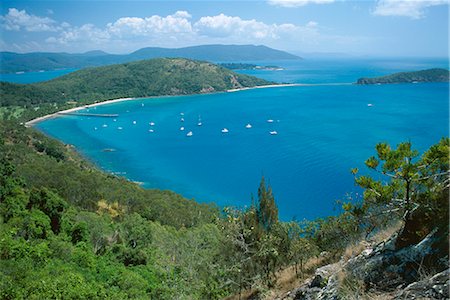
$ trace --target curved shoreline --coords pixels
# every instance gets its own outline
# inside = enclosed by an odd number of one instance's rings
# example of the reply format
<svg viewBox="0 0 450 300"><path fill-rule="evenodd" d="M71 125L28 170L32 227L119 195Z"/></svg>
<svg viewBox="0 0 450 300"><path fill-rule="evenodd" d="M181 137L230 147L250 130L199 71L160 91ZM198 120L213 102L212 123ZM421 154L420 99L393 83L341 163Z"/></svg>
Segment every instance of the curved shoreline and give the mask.
<svg viewBox="0 0 450 300"><path fill-rule="evenodd" d="M131 98L133 97L112 99L84 105L64 110L59 111L40 117L31 120L24 123L25 127L31 127L40 122L50 119L54 118L59 117L64 114L69 114L84 109L104 105L126 101L132 101L142 99L154 98L171 97L187 96L189 95L162 95L158 96L140 97ZM258 86L250 87L246 87L235 89L231 89L223 91L217 92L215 93L227 93L236 92L255 89L272 88L284 87L301 86L312 86L335 85L349 85L353 83L322 83L314 84L294 83L289 84L275 84ZM198 94L190 94L189 96L194 95L200 95Z"/></svg>

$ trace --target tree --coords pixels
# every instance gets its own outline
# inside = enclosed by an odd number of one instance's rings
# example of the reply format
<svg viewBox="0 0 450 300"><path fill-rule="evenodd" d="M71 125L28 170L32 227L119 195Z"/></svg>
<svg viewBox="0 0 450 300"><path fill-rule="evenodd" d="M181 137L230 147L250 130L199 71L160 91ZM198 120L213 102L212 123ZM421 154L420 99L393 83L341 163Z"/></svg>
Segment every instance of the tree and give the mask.
<svg viewBox="0 0 450 300"><path fill-rule="evenodd" d="M278 209L275 203L274 197L270 185L266 187L264 175L261 180L260 185L258 189L258 200L259 206L257 210L257 218L259 226L261 226L264 231L270 231L273 225L278 222Z"/></svg>
<svg viewBox="0 0 450 300"><path fill-rule="evenodd" d="M52 231L57 234L60 230L61 221L61 217L67 205L66 201L60 197L55 193L45 188L35 189L31 191L30 199L27 208L29 209L36 208L42 211L50 218Z"/></svg>
<svg viewBox="0 0 450 300"><path fill-rule="evenodd" d="M388 178L388 182L383 178L376 180L369 176L362 176L356 177L355 182L364 189L364 201L359 204L345 204L344 208L360 219L367 219L379 220L384 215L394 216L398 213L403 216L404 226L398 238L399 245L406 245L419 240L439 224L435 224L435 219L444 220L444 225L448 223L448 206L449 174L449 138L443 138L438 144L434 145L420 157L418 151L412 149L410 142L401 143L393 150L387 143L376 144L377 157L373 156L366 160L366 166L384 176ZM358 170L353 168L352 173L356 175ZM371 221L373 228L376 221Z"/></svg>

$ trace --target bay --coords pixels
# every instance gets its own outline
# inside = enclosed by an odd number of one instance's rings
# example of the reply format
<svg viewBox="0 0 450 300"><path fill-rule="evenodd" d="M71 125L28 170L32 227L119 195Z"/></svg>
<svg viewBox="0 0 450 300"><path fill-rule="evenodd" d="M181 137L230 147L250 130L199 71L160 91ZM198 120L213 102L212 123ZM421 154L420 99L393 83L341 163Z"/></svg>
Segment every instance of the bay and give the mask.
<svg viewBox="0 0 450 300"><path fill-rule="evenodd" d="M201 202L213 202L221 206L232 205L242 207L249 205L263 174L273 188L281 218L285 220L322 217L337 213L334 200L352 198L354 202L361 198L359 189L355 187L349 168L357 167L364 171L364 160L373 155L375 144L382 141L395 145L408 139L421 152L448 134L449 111L448 106L449 83L428 83L362 86L348 84L281 87L202 95L140 99L90 108L90 112L119 114L118 119L68 116L48 120L37 125L40 130L66 143L74 145L84 155L104 170L143 184L147 188L169 189ZM380 75L401 71L443 66L446 62L437 60L378 60L270 62L286 69L282 71L252 70L242 72L279 82L334 83L352 83L359 77ZM226 135L220 131L224 128L230 130ZM192 131L194 136L186 137L187 131ZM278 135L271 135L269 131L277 131ZM200 116L202 126L197 125ZM252 129L245 127L250 122ZM180 113L184 113L182 122Z"/></svg>

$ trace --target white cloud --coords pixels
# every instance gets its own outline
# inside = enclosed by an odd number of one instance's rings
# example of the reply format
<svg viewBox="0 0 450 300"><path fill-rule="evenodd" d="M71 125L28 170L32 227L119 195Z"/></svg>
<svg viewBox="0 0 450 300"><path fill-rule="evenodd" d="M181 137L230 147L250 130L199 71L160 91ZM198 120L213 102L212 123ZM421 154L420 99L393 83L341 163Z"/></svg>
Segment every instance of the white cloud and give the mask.
<svg viewBox="0 0 450 300"><path fill-rule="evenodd" d="M191 21L192 16L187 11L177 11L176 13L166 16L153 15L145 18L135 17L122 17L102 28L97 27L91 24L86 24L79 27L74 27L67 24L59 24L62 29L58 36L47 37L46 41L49 45L58 46L56 45L79 47L88 46L92 49L96 45L100 46L107 45L111 47L131 47L135 48L149 46L176 47L208 43L236 43L240 44L259 43L272 43L281 39L288 41L293 38L297 40L311 39L317 33L316 22L311 22L304 26L299 26L287 23L283 24L268 24L253 19L245 20L239 17L222 14L202 17L196 22Z"/></svg>
<svg viewBox="0 0 450 300"><path fill-rule="evenodd" d="M212 37L241 37L251 39L255 38L260 39L269 37L276 38L276 29L277 25L268 25L262 22L257 21L253 19L251 20L244 20L239 17L229 16L222 14L214 16L208 16L200 18L194 25L196 32L201 35Z"/></svg>
<svg viewBox="0 0 450 300"><path fill-rule="evenodd" d="M5 16L0 16L1 26L5 29L11 31L16 31L25 30L31 32L57 31L60 29L57 25L57 22L50 18L46 17L40 17L33 15L29 14L24 10L19 10L15 8L10 8Z"/></svg>
<svg viewBox="0 0 450 300"><path fill-rule="evenodd" d="M214 39L226 39L235 42L257 43L275 41L283 37L289 39L293 37L300 38L305 35L310 36L316 32L316 29L313 29L314 26L308 26L303 27L288 23L280 24L268 24L253 19L249 20L245 20L235 16L229 16L222 14L214 16L206 16L199 19L193 26L195 31L198 35Z"/></svg>
<svg viewBox="0 0 450 300"><path fill-rule="evenodd" d="M91 44L101 45L108 42L110 39L109 33L96 27L92 24L85 24L79 27L70 27L61 32L58 37L50 37L46 39L46 42L52 44L57 44L68 45L74 43L83 43L83 42Z"/></svg>
<svg viewBox="0 0 450 300"><path fill-rule="evenodd" d="M335 0L268 0L269 4L278 6L287 7L297 7L304 6L308 4L327 4L335 2Z"/></svg>
<svg viewBox="0 0 450 300"><path fill-rule="evenodd" d="M414 19L421 19L424 15L424 10L428 7L440 5L449 4L449 0L379 0L373 12L374 15L385 16L399 16L408 17Z"/></svg>
<svg viewBox="0 0 450 300"><path fill-rule="evenodd" d="M35 51L58 51L81 52L98 49L113 53L125 53L144 47L154 46L159 47L172 47L176 48L204 44L263 44L271 47L288 50L299 49L310 51L318 45L324 44L329 45L329 41L335 42L333 37L320 32L321 28L318 23L312 20L301 25L288 23L267 23L254 19L243 19L238 16L232 16L221 14L210 16L205 16L193 21L191 14L186 11L178 11L168 16L153 15L146 17L122 17L102 26L90 24L83 24L75 26L66 22L57 22L52 19L30 15L24 11L12 8L8 14L0 17L4 27L8 26L7 30L36 31L49 31L42 36L42 33L37 35L38 43L33 44L28 41L20 41L17 45L0 43L0 48L4 50L24 52ZM317 2L326 0L314 0ZM21 17L11 18L17 15ZM336 40L342 40L341 36Z"/></svg>
<svg viewBox="0 0 450 300"><path fill-rule="evenodd" d="M144 18L134 17L123 17L112 23L107 24L106 31L111 34L122 38L138 36L148 36L165 33L192 33L192 26L190 21L191 15L185 11L178 11L174 14L163 17L156 15Z"/></svg>
<svg viewBox="0 0 450 300"><path fill-rule="evenodd" d="M177 11L176 13L172 15L173 17L184 18L191 18L192 16L186 11Z"/></svg>

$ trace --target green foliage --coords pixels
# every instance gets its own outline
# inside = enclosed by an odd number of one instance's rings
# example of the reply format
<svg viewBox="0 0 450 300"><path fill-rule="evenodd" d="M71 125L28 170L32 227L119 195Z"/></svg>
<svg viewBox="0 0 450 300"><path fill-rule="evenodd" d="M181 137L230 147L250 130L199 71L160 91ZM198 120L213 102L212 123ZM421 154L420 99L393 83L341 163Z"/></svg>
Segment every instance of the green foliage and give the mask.
<svg viewBox="0 0 450 300"><path fill-rule="evenodd" d="M75 224L72 229L70 233L71 240L73 244L76 244L80 242L85 242L89 240L89 232L87 223L82 221Z"/></svg>
<svg viewBox="0 0 450 300"><path fill-rule="evenodd" d="M45 239L50 232L50 219L45 213L37 209L33 209L23 217L23 224L20 229L22 230L21 234L26 240L35 239Z"/></svg>
<svg viewBox="0 0 450 300"><path fill-rule="evenodd" d="M31 190L30 197L27 207L28 209L35 208L39 209L43 212L50 218L52 231L57 234L59 233L62 214L67 206L67 203L58 195L49 190L45 188Z"/></svg>
<svg viewBox="0 0 450 300"><path fill-rule="evenodd" d="M274 197L272 192L272 188L270 186L266 187L265 181L264 177L262 177L258 191L258 202L259 206L256 211L257 217L257 224L262 227L262 229L266 231L270 231L274 225L278 222L278 209L275 203Z"/></svg>
<svg viewBox="0 0 450 300"><path fill-rule="evenodd" d="M443 138L438 144L434 145L420 157L418 151L412 149L411 143L407 142L399 144L396 149L392 149L387 143L381 143L376 146L377 156L370 157L366 162L366 166L387 178L375 179L367 175L356 177L355 182L364 189L364 198L362 202L354 204L347 203L344 208L355 217L361 227L366 229L368 233L394 217L399 219L402 215L405 223L404 227L398 239L398 246L404 246L418 241L435 228L448 228L448 220L449 161L449 138Z"/></svg>
<svg viewBox="0 0 450 300"><path fill-rule="evenodd" d="M362 78L358 79L357 84L376 84L380 83L384 84L389 83L403 83L426 82L449 82L450 75L449 70L435 68L431 69L411 72L402 72L380 77L372 78Z"/></svg>

